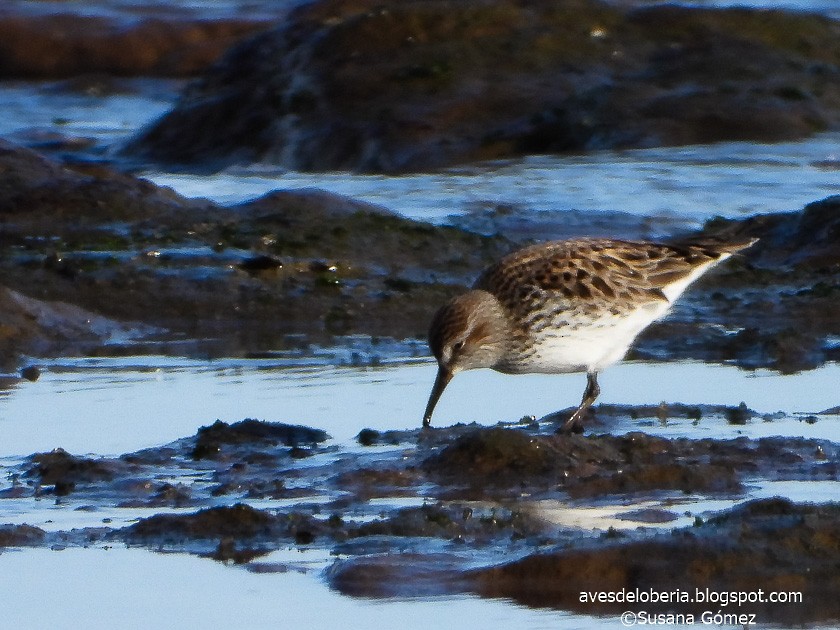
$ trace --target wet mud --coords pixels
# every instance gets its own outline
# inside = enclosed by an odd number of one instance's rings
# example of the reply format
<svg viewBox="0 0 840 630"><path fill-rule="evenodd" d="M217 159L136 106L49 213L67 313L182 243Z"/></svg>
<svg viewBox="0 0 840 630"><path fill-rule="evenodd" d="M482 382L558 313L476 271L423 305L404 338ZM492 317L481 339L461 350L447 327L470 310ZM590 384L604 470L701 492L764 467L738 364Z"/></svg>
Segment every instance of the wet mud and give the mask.
<svg viewBox="0 0 840 630"><path fill-rule="evenodd" d="M638 432L617 436L606 434L594 436L545 436L502 428L478 429L459 438L423 462L423 469L431 478L447 485L448 497L462 493L467 497L492 494L513 496L522 491L562 491L572 498L602 497L614 494L625 496L661 490L710 494L739 492L743 476L762 469L762 463L775 462L778 474L786 478L825 474L829 480L838 472L837 464L823 462L806 473L805 462L824 455L815 445L769 438L752 441L741 438L727 441L711 439L665 439ZM737 412L738 408L723 409L725 418ZM768 470L763 473L764 478L776 476ZM626 418L633 410L621 409Z"/></svg>
<svg viewBox="0 0 840 630"><path fill-rule="evenodd" d="M0 525L0 546L120 544L195 554L262 572L287 570L266 558L272 551L291 548L324 550L336 557L323 574L332 587L348 595L374 597L433 595L472 592L491 597L508 597L525 604L597 614L617 613L611 606L582 607L575 597L585 588L614 589L634 587L744 589L757 583L770 590L800 590L808 594L808 607L750 609L766 620L802 622L837 618L835 566L840 559L840 513L835 506L798 505L784 498L749 502L751 485L768 481L840 481L840 447L831 442L796 438L668 439L635 432L615 436L598 430L616 420L640 422L669 413L723 423L738 413L751 422L773 421L742 407L692 407L673 405L667 407L595 407L595 429L586 435L556 436L557 422L529 420L487 428L470 425L408 431L361 432L358 444L336 445L317 429L255 420L207 425L190 438L114 458L78 457L60 450L33 455L7 471L12 486L0 490L0 501L35 502L54 495L57 509L80 509L105 516L97 526L48 532L26 525ZM592 529L554 521L553 511L644 505ZM692 526L673 526L694 501L704 497L730 501L734 508L694 519ZM132 524L117 525L123 509L142 510ZM612 522L627 522L627 528L615 529Z"/></svg>

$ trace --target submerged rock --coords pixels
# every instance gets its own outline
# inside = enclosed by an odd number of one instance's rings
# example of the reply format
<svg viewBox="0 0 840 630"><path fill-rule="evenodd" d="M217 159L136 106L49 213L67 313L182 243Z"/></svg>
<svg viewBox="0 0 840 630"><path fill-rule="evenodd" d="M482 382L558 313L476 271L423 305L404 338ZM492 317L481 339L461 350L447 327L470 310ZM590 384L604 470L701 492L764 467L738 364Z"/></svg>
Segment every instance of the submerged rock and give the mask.
<svg viewBox="0 0 840 630"><path fill-rule="evenodd" d="M617 147L640 147L732 140L778 140L801 137L840 123L840 26L832 19L801 13L740 9L707 9L673 6L627 9L596 0L454 3L438 0L382 4L379 0L322 0L298 8L283 25L236 46L201 81L188 87L175 109L140 134L126 152L149 159L204 168L246 161L269 161L297 170L418 171L471 161L529 154Z"/></svg>

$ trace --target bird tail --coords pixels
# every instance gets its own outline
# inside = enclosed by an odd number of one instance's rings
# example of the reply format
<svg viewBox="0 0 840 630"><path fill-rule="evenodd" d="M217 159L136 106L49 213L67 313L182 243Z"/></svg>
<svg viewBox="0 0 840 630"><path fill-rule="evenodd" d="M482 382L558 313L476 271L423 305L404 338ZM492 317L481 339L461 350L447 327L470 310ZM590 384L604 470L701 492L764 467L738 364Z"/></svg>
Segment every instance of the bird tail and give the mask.
<svg viewBox="0 0 840 630"><path fill-rule="evenodd" d="M708 235L704 234L679 241L678 245L690 247L700 248L708 255L712 257L728 257L740 251L750 247L760 240L759 238L750 236L735 237L720 235Z"/></svg>
<svg viewBox="0 0 840 630"><path fill-rule="evenodd" d="M761 239L754 237L749 237L736 240L730 240L716 244L716 249L722 253L732 254L751 247Z"/></svg>

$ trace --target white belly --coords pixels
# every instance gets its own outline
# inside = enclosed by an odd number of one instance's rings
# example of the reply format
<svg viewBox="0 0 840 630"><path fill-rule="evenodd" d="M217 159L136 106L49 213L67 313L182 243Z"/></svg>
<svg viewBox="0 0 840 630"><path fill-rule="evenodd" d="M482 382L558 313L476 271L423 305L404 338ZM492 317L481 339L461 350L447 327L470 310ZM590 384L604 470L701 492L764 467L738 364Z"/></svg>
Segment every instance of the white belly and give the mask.
<svg viewBox="0 0 840 630"><path fill-rule="evenodd" d="M596 372L622 359L626 354L636 337L649 325L666 314L675 300L683 293L686 288L712 266L729 258L731 254L725 253L718 258L696 268L685 277L662 288L664 299L643 303L631 312L618 316L606 312L590 320L586 313L559 313L552 325L535 334L538 344L532 349L507 358L495 369L508 373L543 373Z"/></svg>
<svg viewBox="0 0 840 630"><path fill-rule="evenodd" d="M519 361L499 367L500 371L512 373L545 373L596 372L622 359L637 336L650 324L668 311L670 303L664 301L646 304L621 317L606 315L586 324L557 326L547 329L537 336L538 342L533 353Z"/></svg>

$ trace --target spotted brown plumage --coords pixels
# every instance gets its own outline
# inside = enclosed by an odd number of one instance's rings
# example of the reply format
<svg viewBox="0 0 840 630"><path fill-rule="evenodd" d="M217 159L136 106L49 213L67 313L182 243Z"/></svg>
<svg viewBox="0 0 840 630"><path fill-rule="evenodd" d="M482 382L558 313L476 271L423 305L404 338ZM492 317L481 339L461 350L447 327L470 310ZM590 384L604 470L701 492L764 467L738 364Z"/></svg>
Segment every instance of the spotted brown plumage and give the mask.
<svg viewBox="0 0 840 630"><path fill-rule="evenodd" d="M587 387L582 401L565 426L567 430L578 428L581 417L598 395L597 372L624 357L635 337L651 323L664 315L686 287L712 267L755 241L678 243L674 244L603 239L577 239L536 244L507 255L480 275L472 290L449 301L436 313L430 328L429 345L440 366L424 417L424 426L428 426L437 400L454 374L462 370L486 367L505 373L546 373L587 372Z"/></svg>

